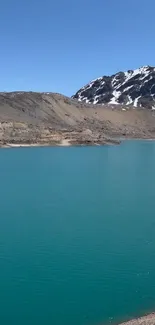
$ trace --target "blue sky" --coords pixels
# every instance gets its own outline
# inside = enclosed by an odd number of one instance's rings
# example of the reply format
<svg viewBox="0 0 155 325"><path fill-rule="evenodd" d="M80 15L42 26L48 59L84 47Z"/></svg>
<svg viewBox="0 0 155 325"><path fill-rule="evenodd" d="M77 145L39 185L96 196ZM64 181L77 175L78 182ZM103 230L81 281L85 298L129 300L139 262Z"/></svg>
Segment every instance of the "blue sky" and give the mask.
<svg viewBox="0 0 155 325"><path fill-rule="evenodd" d="M137 68L143 65L155 65L155 44L154 40L155 36L155 0L149 0L71 0L1 0L0 3L0 63L1 67L0 72L0 91L25 90L59 92L69 96L73 94L80 88L91 80L102 75L108 75L120 71Z"/></svg>

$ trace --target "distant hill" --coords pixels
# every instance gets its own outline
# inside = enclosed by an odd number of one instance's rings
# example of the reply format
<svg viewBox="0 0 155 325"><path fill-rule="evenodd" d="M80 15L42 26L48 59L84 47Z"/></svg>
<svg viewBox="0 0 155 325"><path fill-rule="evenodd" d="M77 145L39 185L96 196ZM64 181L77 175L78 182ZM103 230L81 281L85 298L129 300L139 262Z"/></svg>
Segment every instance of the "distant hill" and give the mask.
<svg viewBox="0 0 155 325"><path fill-rule="evenodd" d="M62 95L53 93L18 92L12 92L10 93L0 93L0 146L7 146L13 144L39 144L43 145L72 144L102 144L112 142L116 142L116 139L124 137L137 138L155 138L155 111L144 109L132 109L131 106L108 104L104 105L98 105L88 104L84 101L80 102L75 99L66 97Z"/></svg>

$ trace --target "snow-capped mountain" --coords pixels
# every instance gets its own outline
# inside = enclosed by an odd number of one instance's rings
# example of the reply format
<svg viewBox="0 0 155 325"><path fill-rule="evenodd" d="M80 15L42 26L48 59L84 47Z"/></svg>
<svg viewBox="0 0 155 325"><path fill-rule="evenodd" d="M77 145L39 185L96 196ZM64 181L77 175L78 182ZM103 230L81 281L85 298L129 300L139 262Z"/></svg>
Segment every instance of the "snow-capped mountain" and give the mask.
<svg viewBox="0 0 155 325"><path fill-rule="evenodd" d="M129 70L126 72L119 72L114 75L110 76L104 76L97 79L93 80L88 84L79 90L72 98L77 99L84 102L94 104L119 104L130 105L136 107L142 107L146 108L155 109L155 67L145 66L135 70Z"/></svg>

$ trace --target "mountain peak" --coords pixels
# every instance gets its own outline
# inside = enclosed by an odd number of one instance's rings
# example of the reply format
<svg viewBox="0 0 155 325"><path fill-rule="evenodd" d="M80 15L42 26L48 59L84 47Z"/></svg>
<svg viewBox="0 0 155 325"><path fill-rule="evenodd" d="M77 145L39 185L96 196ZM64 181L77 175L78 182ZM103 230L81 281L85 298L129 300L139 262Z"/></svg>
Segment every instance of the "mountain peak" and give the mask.
<svg viewBox="0 0 155 325"><path fill-rule="evenodd" d="M93 80L85 86L83 87L72 97L77 100L92 104L122 104L130 106L147 108L154 109L155 105L155 67L147 65L134 70L129 70L125 72L119 72L111 76L104 76Z"/></svg>

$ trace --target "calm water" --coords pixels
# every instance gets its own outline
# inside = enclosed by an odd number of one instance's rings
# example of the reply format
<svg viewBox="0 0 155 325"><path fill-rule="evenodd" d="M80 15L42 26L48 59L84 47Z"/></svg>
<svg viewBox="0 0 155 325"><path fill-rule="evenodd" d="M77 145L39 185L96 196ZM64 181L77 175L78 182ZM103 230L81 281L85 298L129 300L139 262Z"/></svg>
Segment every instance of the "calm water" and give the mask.
<svg viewBox="0 0 155 325"><path fill-rule="evenodd" d="M119 146L71 148L48 148L0 149L0 290L0 325L96 325L104 323L120 321L155 309L155 142L129 141Z"/></svg>

